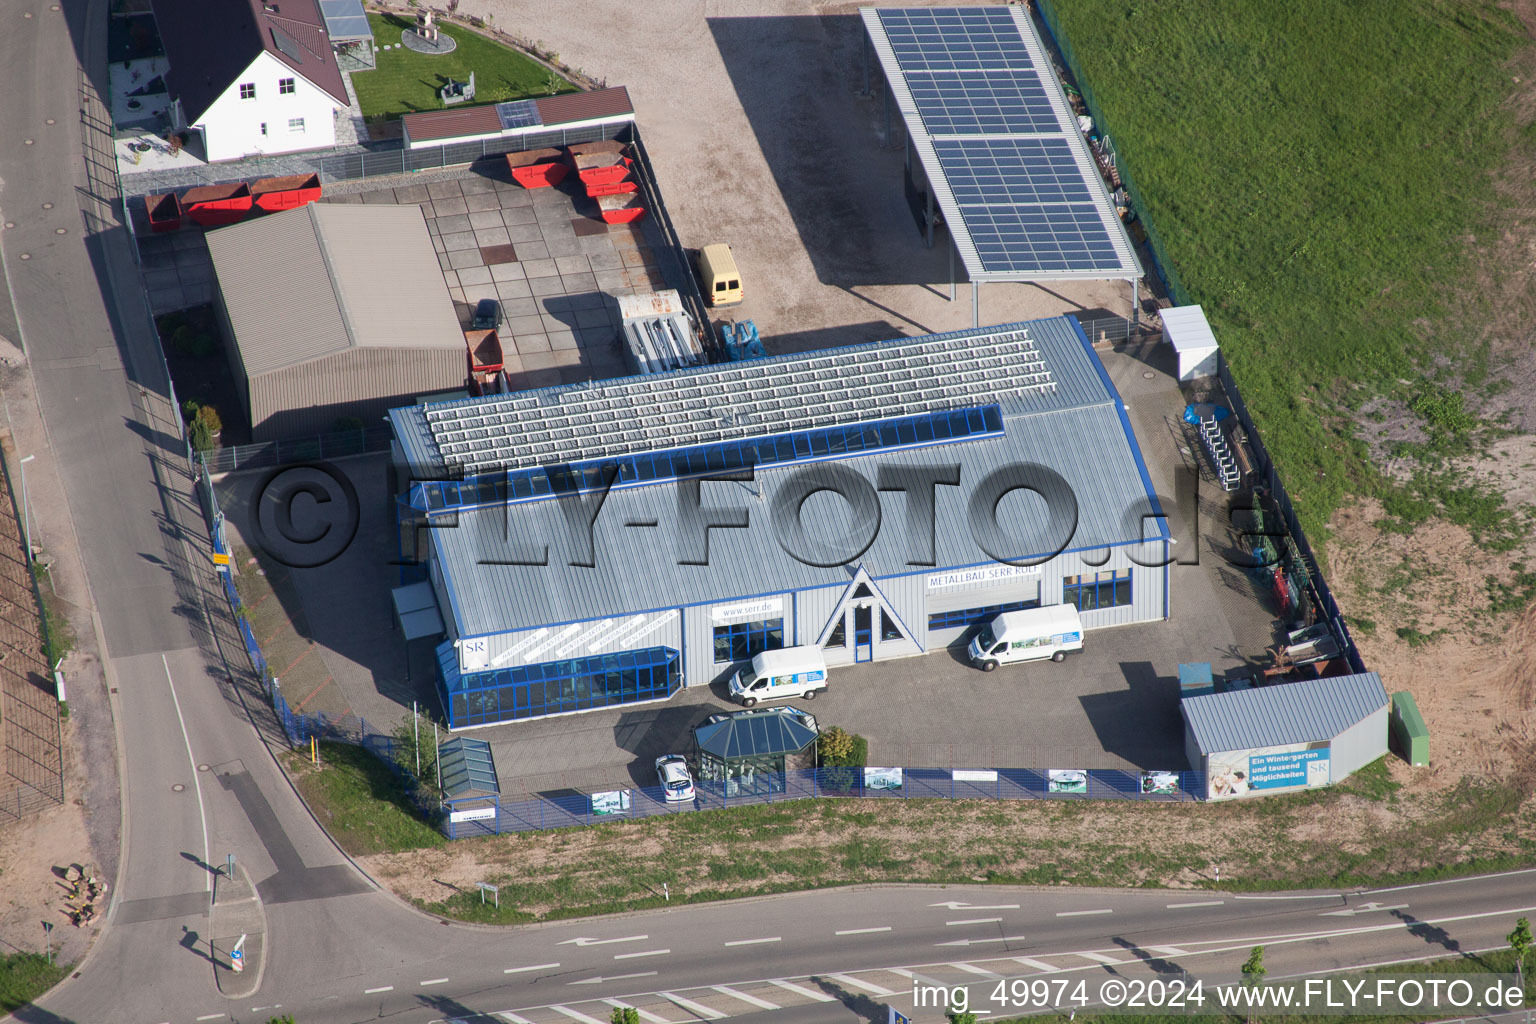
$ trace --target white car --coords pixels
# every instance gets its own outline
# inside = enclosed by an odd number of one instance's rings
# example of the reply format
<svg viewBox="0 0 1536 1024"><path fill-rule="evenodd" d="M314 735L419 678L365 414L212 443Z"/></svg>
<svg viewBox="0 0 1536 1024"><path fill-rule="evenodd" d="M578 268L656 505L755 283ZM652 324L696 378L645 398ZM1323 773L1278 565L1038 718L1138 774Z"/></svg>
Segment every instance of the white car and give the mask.
<svg viewBox="0 0 1536 1024"><path fill-rule="evenodd" d="M664 755L656 760L655 765L666 801L671 802L692 801L695 797L694 783L685 759L679 755Z"/></svg>

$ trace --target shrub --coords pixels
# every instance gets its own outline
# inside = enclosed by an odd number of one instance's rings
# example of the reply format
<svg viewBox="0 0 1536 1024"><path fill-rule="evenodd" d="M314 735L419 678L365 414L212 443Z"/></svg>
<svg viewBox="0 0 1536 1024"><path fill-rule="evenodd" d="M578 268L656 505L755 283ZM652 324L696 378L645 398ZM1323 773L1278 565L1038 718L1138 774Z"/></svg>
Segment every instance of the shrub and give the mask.
<svg viewBox="0 0 1536 1024"><path fill-rule="evenodd" d="M198 451L208 451L216 447L212 432L203 418L198 417L191 420L189 424L189 439L194 449Z"/></svg>
<svg viewBox="0 0 1536 1024"><path fill-rule="evenodd" d="M823 769L821 781L822 788L838 792L845 792L855 787L861 770L867 763L868 742L864 737L846 732L840 727L833 727L819 736L817 742L818 761Z"/></svg>
<svg viewBox="0 0 1536 1024"><path fill-rule="evenodd" d="M211 435L217 435L222 429L222 421L215 407L208 405L202 405L197 409L195 418L206 426Z"/></svg>

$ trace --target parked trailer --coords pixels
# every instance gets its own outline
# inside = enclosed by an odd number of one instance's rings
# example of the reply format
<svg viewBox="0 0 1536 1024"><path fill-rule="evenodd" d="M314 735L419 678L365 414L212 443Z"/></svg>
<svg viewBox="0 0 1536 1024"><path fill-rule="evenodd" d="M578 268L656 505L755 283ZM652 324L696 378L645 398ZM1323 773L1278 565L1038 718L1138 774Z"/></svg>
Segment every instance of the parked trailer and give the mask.
<svg viewBox="0 0 1536 1024"><path fill-rule="evenodd" d="M490 374L498 372L504 368L504 358L503 351L496 329L472 329L464 331L470 372L474 374Z"/></svg>
<svg viewBox="0 0 1536 1024"><path fill-rule="evenodd" d="M254 207L265 212L277 212L302 206L320 199L322 194L321 180L317 174L303 174L259 179L251 185Z"/></svg>
<svg viewBox="0 0 1536 1024"><path fill-rule="evenodd" d="M251 189L244 181L238 183L197 187L189 190L181 196L181 203L193 221L206 228L236 223L246 218L252 210L253 200Z"/></svg>
<svg viewBox="0 0 1536 1024"><path fill-rule="evenodd" d="M564 179L570 168L564 160L562 151L555 148L542 148L506 154L506 160L513 180L528 189L554 186Z"/></svg>
<svg viewBox="0 0 1536 1024"><path fill-rule="evenodd" d="M164 233L178 230L182 226L183 209L175 193L163 194L146 196L144 201L151 231L157 233Z"/></svg>

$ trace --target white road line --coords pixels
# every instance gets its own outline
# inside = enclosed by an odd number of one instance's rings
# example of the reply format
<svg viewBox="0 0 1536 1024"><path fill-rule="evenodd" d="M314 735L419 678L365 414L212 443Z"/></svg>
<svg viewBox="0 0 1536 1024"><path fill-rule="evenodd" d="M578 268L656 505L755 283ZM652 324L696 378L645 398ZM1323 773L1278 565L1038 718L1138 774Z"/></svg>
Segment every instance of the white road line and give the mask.
<svg viewBox="0 0 1536 1024"><path fill-rule="evenodd" d="M1214 900L1212 901L1206 901L1175 903L1166 905L1168 909L1177 909L1219 906L1224 904L1224 900Z"/></svg>
<svg viewBox="0 0 1536 1024"><path fill-rule="evenodd" d="M510 1011L501 1011L493 1015L503 1018L511 1024L533 1024L528 1019Z"/></svg>
<svg viewBox="0 0 1536 1024"><path fill-rule="evenodd" d="M559 968L561 965L558 963L549 963L547 964L534 965L528 966L504 969L504 974L510 974L521 973L539 970Z"/></svg>
<svg viewBox="0 0 1536 1024"><path fill-rule="evenodd" d="M1331 894L1326 893L1314 895L1235 895L1234 900L1266 900L1270 901L1281 900L1307 900L1326 899L1337 900L1343 898L1342 894L1335 893Z"/></svg>
<svg viewBox="0 0 1536 1024"><path fill-rule="evenodd" d="M816 1002L832 1002L836 1001L835 997L785 980L770 980L769 983Z"/></svg>
<svg viewBox="0 0 1536 1024"><path fill-rule="evenodd" d="M618 960L648 957L659 955L667 955L673 952L669 949L661 949L656 950L614 955L613 959Z"/></svg>
<svg viewBox="0 0 1536 1024"><path fill-rule="evenodd" d="M604 1024L603 1021L580 1012L563 1005L552 1005L548 1008L562 1014L582 1024Z"/></svg>
<svg viewBox="0 0 1536 1024"><path fill-rule="evenodd" d="M433 979L423 980L418 984L422 987L432 986L447 983L450 979L446 977Z"/></svg>
<svg viewBox="0 0 1536 1024"><path fill-rule="evenodd" d="M1056 912L1055 916L1059 918L1065 917L1088 916L1108 914L1113 913L1112 909L1102 909L1078 911Z"/></svg>
<svg viewBox="0 0 1536 1024"><path fill-rule="evenodd" d="M781 1006L726 986L712 986L713 990L727 996L764 1010L779 1010Z"/></svg>
<svg viewBox="0 0 1536 1024"><path fill-rule="evenodd" d="M973 919L950 921L946 921L946 926L958 926L993 923L1002 922L1002 917L992 917L990 918Z"/></svg>
<svg viewBox="0 0 1536 1024"><path fill-rule="evenodd" d="M1170 946L1154 946L1147 947L1149 951L1166 956L1182 956L1189 955L1187 950L1178 947Z"/></svg>
<svg viewBox="0 0 1536 1024"><path fill-rule="evenodd" d="M1377 893L1392 892L1415 888L1439 886L1477 880L1511 876L1536 872L1536 869L1518 869L1510 871L1442 880L1426 883L1417 883L1406 885L1366 890L1361 895L1367 895Z"/></svg>
<svg viewBox="0 0 1536 1024"><path fill-rule="evenodd" d="M970 964L961 962L958 962L947 965L958 970L987 977L999 977L998 973Z"/></svg>
<svg viewBox="0 0 1536 1024"><path fill-rule="evenodd" d="M732 947L779 942L782 941L782 937L771 937L765 938L726 941L722 944L726 947Z"/></svg>
<svg viewBox="0 0 1536 1024"><path fill-rule="evenodd" d="M726 1018L728 1015L670 992L661 992L657 994L691 1013L706 1020L716 1020Z"/></svg>
<svg viewBox="0 0 1536 1024"><path fill-rule="evenodd" d="M1074 954L1106 965L1116 965L1126 962L1108 956L1103 954L1092 952L1082 952Z"/></svg>
<svg viewBox="0 0 1536 1024"><path fill-rule="evenodd" d="M599 1001L611 1006L622 1009L634 1009L639 1017L650 1024L673 1024L668 1019L647 1010L637 1007L618 999L610 998L604 998Z"/></svg>
<svg viewBox="0 0 1536 1024"><path fill-rule="evenodd" d="M888 932L892 930L891 926L883 926L879 927L874 927L855 929L838 930L833 934L840 936L867 934L883 932Z"/></svg>
<svg viewBox="0 0 1536 1024"><path fill-rule="evenodd" d="M205 1015L195 1018L198 1022L215 1020L224 1017L226 1013L216 1013L214 1014Z"/></svg>
<svg viewBox="0 0 1536 1024"><path fill-rule="evenodd" d="M1059 972L1061 968L1043 961L1026 957L1011 958L1016 962L1043 972L1050 973Z"/></svg>
<svg viewBox="0 0 1536 1024"><path fill-rule="evenodd" d="M909 970L897 968L887 968L886 972L910 979L915 982L928 985L943 985L943 983L933 978L918 974Z"/></svg>
<svg viewBox="0 0 1536 1024"><path fill-rule="evenodd" d="M364 990L364 994L378 994L393 991L394 987L393 985L378 987Z"/></svg>
<svg viewBox="0 0 1536 1024"><path fill-rule="evenodd" d="M203 865L209 864L210 850L204 800L200 784L200 774L197 770L197 763L191 747L189 737L165 654L162 652L162 663L182 734L194 782L194 786L197 798L203 839ZM212 893L212 873L205 871L204 876L206 891ZM211 1017L198 1019L215 1019L223 1013Z"/></svg>
<svg viewBox="0 0 1536 1024"><path fill-rule="evenodd" d="M887 997L895 994L893 991L871 983L865 982L847 975L837 974L825 975L828 979L843 985L862 989L880 997Z"/></svg>

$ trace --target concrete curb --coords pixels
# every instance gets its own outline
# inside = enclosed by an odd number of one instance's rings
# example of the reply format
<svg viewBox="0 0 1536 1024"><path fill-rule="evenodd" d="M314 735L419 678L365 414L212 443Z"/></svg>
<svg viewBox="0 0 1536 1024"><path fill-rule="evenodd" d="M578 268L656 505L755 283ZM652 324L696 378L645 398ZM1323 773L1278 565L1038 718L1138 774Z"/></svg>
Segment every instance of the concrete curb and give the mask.
<svg viewBox="0 0 1536 1024"><path fill-rule="evenodd" d="M264 906L243 865L237 863L233 879L221 874L215 879L213 903L210 914L210 958L213 963L216 986L226 998L243 999L254 995L260 988L267 956L267 926ZM244 971L236 972L232 969L230 954L243 935L246 939L242 948Z"/></svg>

